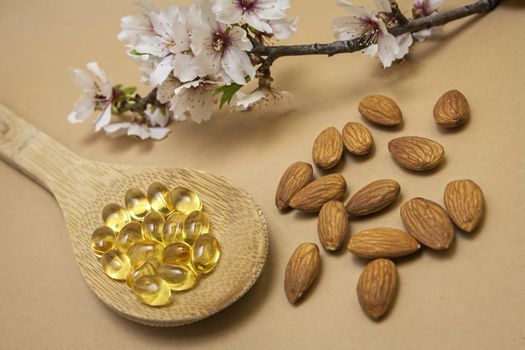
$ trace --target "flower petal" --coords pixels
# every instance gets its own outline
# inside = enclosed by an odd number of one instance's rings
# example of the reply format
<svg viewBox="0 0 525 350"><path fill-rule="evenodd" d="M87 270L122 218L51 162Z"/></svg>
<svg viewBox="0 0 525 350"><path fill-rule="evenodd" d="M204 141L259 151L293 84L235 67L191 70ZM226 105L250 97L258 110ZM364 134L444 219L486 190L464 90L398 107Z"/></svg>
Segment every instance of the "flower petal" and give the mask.
<svg viewBox="0 0 525 350"><path fill-rule="evenodd" d="M157 127L153 127L149 128L149 137L155 140L159 140L164 139L171 130L169 128Z"/></svg>
<svg viewBox="0 0 525 350"><path fill-rule="evenodd" d="M369 10L366 9L362 7L353 5L350 1L344 0L338 0L338 5L345 7L348 11L354 15L363 18L373 17L373 13Z"/></svg>
<svg viewBox="0 0 525 350"><path fill-rule="evenodd" d="M248 25L249 25L257 30L261 32L270 33L272 33L272 28L269 24L265 22L259 17L256 14L247 12L246 14L245 12L244 18Z"/></svg>
<svg viewBox="0 0 525 350"><path fill-rule="evenodd" d="M108 125L111 121L111 105L107 104L100 115L95 124L95 132L97 132L101 130L104 126Z"/></svg>
<svg viewBox="0 0 525 350"><path fill-rule="evenodd" d="M217 20L224 23L229 24L240 23L243 12L242 8L238 4L237 2L230 0L217 0L211 9L216 16Z"/></svg>
<svg viewBox="0 0 525 350"><path fill-rule="evenodd" d="M396 56L399 52L399 48L396 40L394 36L390 34L386 34L380 33L378 37L378 55L380 60L385 68L390 67L392 63L396 58Z"/></svg>
<svg viewBox="0 0 525 350"><path fill-rule="evenodd" d="M119 123L115 123L104 126L104 131L109 135L113 137L122 136L126 135L127 130L131 124L130 122L121 122Z"/></svg>
<svg viewBox="0 0 525 350"><path fill-rule="evenodd" d="M392 9L389 0L374 0L377 8L378 10L383 12L390 13L392 12Z"/></svg>
<svg viewBox="0 0 525 350"><path fill-rule="evenodd" d="M227 75L236 83L242 85L246 84L246 75L252 80L255 74L255 69L251 62L247 53L243 51L237 47L231 46L224 52L223 57L221 61L222 67Z"/></svg>
<svg viewBox="0 0 525 350"><path fill-rule="evenodd" d="M289 20L285 19L279 20L271 20L268 22L272 29L274 35L276 39L280 40L284 40L290 38L297 28L298 17L294 17Z"/></svg>
<svg viewBox="0 0 525 350"><path fill-rule="evenodd" d="M246 30L243 29L239 27L233 27L228 34L233 46L234 45L236 46L240 49L246 51L250 51L253 47L253 46L249 39L248 39Z"/></svg>
<svg viewBox="0 0 525 350"><path fill-rule="evenodd" d="M164 104L169 102L172 98L175 92L175 90L179 85L180 87L180 82L177 80L172 78L168 78L158 86L157 93L157 99L160 103Z"/></svg>
<svg viewBox="0 0 525 350"><path fill-rule="evenodd" d="M168 124L169 120L168 116L163 113L162 109L158 108L157 108L153 111L147 110L145 113L148 118L151 125L156 126L164 127Z"/></svg>
<svg viewBox="0 0 525 350"><path fill-rule="evenodd" d="M335 19L332 24L332 28L335 36L337 40L348 40L356 38L362 35L363 31L366 29L362 22L359 18L347 16L348 17L340 17Z"/></svg>
<svg viewBox="0 0 525 350"><path fill-rule="evenodd" d="M127 130L127 135L132 136L137 136L142 140L148 139L150 135L149 131L146 126L140 125L135 123L131 123L133 124L130 124Z"/></svg>
<svg viewBox="0 0 525 350"><path fill-rule="evenodd" d="M92 72L102 83L110 81L106 74L99 66L97 62L93 61L94 62L89 62L86 66L88 70Z"/></svg>
<svg viewBox="0 0 525 350"><path fill-rule="evenodd" d="M412 45L413 41L412 35L410 33L406 33L395 38L398 44L399 50L397 54L396 55L396 59L400 59L404 57L409 51L410 46Z"/></svg>
<svg viewBox="0 0 525 350"><path fill-rule="evenodd" d="M185 54L179 53L181 54L176 54L172 62L173 66L173 75L179 79L182 82L190 81L196 79L199 75L200 70L193 56L189 54Z"/></svg>
<svg viewBox="0 0 525 350"><path fill-rule="evenodd" d="M171 55L166 57L158 64L153 72L150 77L150 83L154 86L160 85L168 76L171 72L173 69L172 60L173 62L173 55Z"/></svg>
<svg viewBox="0 0 525 350"><path fill-rule="evenodd" d="M79 99L75 104L72 112L68 116L68 121L72 124L80 123L84 121L94 112L95 108L95 103L92 97L88 95L82 95Z"/></svg>
<svg viewBox="0 0 525 350"><path fill-rule="evenodd" d="M432 28L428 29L425 29L411 34L417 40L421 42L425 41L425 40L431 36L432 32Z"/></svg>
<svg viewBox="0 0 525 350"><path fill-rule="evenodd" d="M74 68L75 69L70 69L70 74L71 78L81 89L83 91L88 94L94 95L95 88L95 84L93 79L84 71L82 69Z"/></svg>

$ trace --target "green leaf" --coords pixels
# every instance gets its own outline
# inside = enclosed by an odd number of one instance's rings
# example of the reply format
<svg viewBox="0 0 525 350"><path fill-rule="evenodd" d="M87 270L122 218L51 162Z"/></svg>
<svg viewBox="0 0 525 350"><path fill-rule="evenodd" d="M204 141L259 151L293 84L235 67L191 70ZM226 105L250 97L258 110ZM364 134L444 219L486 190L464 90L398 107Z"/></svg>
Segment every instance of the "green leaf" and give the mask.
<svg viewBox="0 0 525 350"><path fill-rule="evenodd" d="M136 89L136 87L132 86L128 86L130 87L126 87L122 89L122 91L125 95L129 96L135 93Z"/></svg>
<svg viewBox="0 0 525 350"><path fill-rule="evenodd" d="M229 85L225 85L217 88L212 91L212 96L214 96L222 93L222 96L220 97L219 104L220 108L222 108L224 104L228 103L229 104L231 100L237 91L241 89L243 85L235 84L237 83L233 83Z"/></svg>
<svg viewBox="0 0 525 350"><path fill-rule="evenodd" d="M141 53L137 51L134 49L129 52L133 55L139 56L144 55L148 55L148 53Z"/></svg>

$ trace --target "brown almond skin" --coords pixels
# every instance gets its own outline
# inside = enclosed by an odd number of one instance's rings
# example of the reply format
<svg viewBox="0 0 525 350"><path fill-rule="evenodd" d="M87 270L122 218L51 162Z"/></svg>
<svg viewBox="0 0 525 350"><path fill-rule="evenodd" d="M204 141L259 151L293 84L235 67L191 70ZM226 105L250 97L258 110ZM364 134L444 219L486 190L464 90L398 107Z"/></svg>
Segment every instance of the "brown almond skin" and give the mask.
<svg viewBox="0 0 525 350"><path fill-rule="evenodd" d="M313 169L311 165L304 162L299 161L290 165L283 174L277 188L275 198L275 204L279 210L284 210L288 208L290 199L301 189L313 180Z"/></svg>
<svg viewBox="0 0 525 350"><path fill-rule="evenodd" d="M387 312L391 305L397 291L398 284L396 268L393 262L387 259L376 259L368 264L362 272L357 285L357 292L359 303L366 314L373 319L376 320L380 318Z"/></svg>
<svg viewBox="0 0 525 350"><path fill-rule="evenodd" d="M316 278L317 277L320 265L320 260L319 249L315 243L303 243L296 249L290 258L286 267L284 287L286 296L290 303L295 304L304 294L310 287Z"/></svg>
<svg viewBox="0 0 525 350"><path fill-rule="evenodd" d="M372 123L383 126L396 126L402 123L402 114L400 109L396 102L389 97L382 95L369 95L362 99L358 105L358 109L362 116Z"/></svg>
<svg viewBox="0 0 525 350"><path fill-rule="evenodd" d="M471 180L467 179L457 180L451 182L446 186L444 196L444 202L450 217L455 224L462 230L468 232L472 232L478 225L483 215L484 209L484 197L482 191L478 185Z"/></svg>
<svg viewBox="0 0 525 350"><path fill-rule="evenodd" d="M405 202L400 209L401 218L409 233L422 244L434 250L444 250L449 248L454 239L454 229L447 213L440 205L432 201L418 197Z"/></svg>
<svg viewBox="0 0 525 350"><path fill-rule="evenodd" d="M333 127L329 127L322 131L315 140L312 150L312 156L314 164L321 169L329 169L338 164L342 157L343 151L343 143L341 135L337 129Z"/></svg>
<svg viewBox="0 0 525 350"><path fill-rule="evenodd" d="M470 108L467 99L462 93L457 90L450 90L440 97L434 106L433 113L435 121L441 126L447 128L455 128L464 124L470 116Z"/></svg>
<svg viewBox="0 0 525 350"><path fill-rule="evenodd" d="M353 155L360 156L368 154L372 150L374 142L372 135L368 129L362 123L354 122L348 122L344 127L342 133L343 144L344 144L346 150Z"/></svg>
<svg viewBox="0 0 525 350"><path fill-rule="evenodd" d="M343 176L339 174L330 174L313 181L297 192L291 199L289 203L290 207L308 212L316 212L320 210L323 204L331 200L340 200L343 198L346 191L346 182Z"/></svg>
<svg viewBox="0 0 525 350"><path fill-rule="evenodd" d="M346 204L346 209L349 214L353 216L365 216L379 211L387 207L395 201L400 191L400 185L396 181L388 179L381 179L383 180L378 180L371 183L362 188L354 194Z"/></svg>
<svg viewBox="0 0 525 350"><path fill-rule="evenodd" d="M343 202L333 200L325 203L322 207L319 213L318 224L318 233L321 244L327 251L336 251L343 245L349 230L349 222Z"/></svg>
<svg viewBox="0 0 525 350"><path fill-rule="evenodd" d="M415 171L426 171L434 168L442 161L444 154L444 149L440 144L432 140L423 137L413 136L408 136L404 137L401 137L391 140L388 145L389 151L396 162L401 166L407 169Z"/></svg>
<svg viewBox="0 0 525 350"><path fill-rule="evenodd" d="M398 229L392 228L381 227L363 230L352 236L348 244L348 250L353 254L359 257L368 259L383 258L395 258L405 256L413 253L419 250L421 246L412 236Z"/></svg>

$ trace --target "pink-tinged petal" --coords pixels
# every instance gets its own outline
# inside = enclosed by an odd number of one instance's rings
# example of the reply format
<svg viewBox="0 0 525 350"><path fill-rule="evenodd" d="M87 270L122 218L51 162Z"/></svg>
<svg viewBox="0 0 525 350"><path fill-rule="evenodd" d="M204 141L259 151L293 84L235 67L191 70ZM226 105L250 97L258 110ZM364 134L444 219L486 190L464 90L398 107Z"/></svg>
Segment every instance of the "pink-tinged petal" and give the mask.
<svg viewBox="0 0 525 350"><path fill-rule="evenodd" d="M229 24L240 23L243 12L242 8L235 1L229 0L217 0L211 9L216 16L217 20L224 23Z"/></svg>
<svg viewBox="0 0 525 350"><path fill-rule="evenodd" d="M180 86L180 82L178 80L171 78L167 78L163 83L158 86L157 93L157 100L161 103L165 104L169 102L172 98L175 92L175 89Z"/></svg>
<svg viewBox="0 0 525 350"><path fill-rule="evenodd" d="M165 57L157 66L153 72L150 77L150 84L154 86L160 85L169 75L173 69L172 60L173 62L173 55L172 55Z"/></svg>
<svg viewBox="0 0 525 350"><path fill-rule="evenodd" d="M174 34L173 23L178 19L179 13L178 7L176 5L172 5L167 9L163 11L151 13L150 17L153 28L157 35L167 40L173 37Z"/></svg>
<svg viewBox="0 0 525 350"><path fill-rule="evenodd" d="M270 33L272 33L272 28L269 24L265 22L259 17L253 13L245 13L244 18L248 25L249 25L257 30L261 32Z"/></svg>
<svg viewBox="0 0 525 350"><path fill-rule="evenodd" d="M215 14L213 13L211 4L209 0L202 0L200 4L200 11L202 24L203 26L207 26L213 28L215 27L217 22Z"/></svg>
<svg viewBox="0 0 525 350"><path fill-rule="evenodd" d="M80 69L76 68L74 69L70 69L70 75L72 80L80 87L82 91L88 94L94 95L95 89L95 83L93 79L84 71Z"/></svg>
<svg viewBox="0 0 525 350"><path fill-rule="evenodd" d="M244 51L250 51L253 47L252 43L250 41L247 36L247 32L243 29L239 27L234 27L230 29L229 35L230 39L233 45Z"/></svg>
<svg viewBox="0 0 525 350"><path fill-rule="evenodd" d="M127 130L127 135L130 136L136 136L140 138L142 140L149 138L150 134L148 128L145 126L133 123L131 124L130 124Z"/></svg>
<svg viewBox="0 0 525 350"><path fill-rule="evenodd" d="M406 33L395 38L398 44L399 50L397 54L396 55L396 59L400 59L404 57L409 51L410 46L412 45L413 41L412 35L410 33Z"/></svg>
<svg viewBox="0 0 525 350"><path fill-rule="evenodd" d="M190 47L192 51L196 56L200 54L205 50L211 50L212 42L212 36L211 27L204 25L192 29L191 35L191 40Z"/></svg>
<svg viewBox="0 0 525 350"><path fill-rule="evenodd" d="M297 29L298 17L294 17L289 20L285 19L281 20L273 20L268 22L272 29L274 37L279 40L284 40L290 38Z"/></svg>
<svg viewBox="0 0 525 350"><path fill-rule="evenodd" d="M72 124L80 123L86 120L95 110L95 103L92 97L87 95L82 95L79 99L74 105L73 110L68 116L68 121Z"/></svg>
<svg viewBox="0 0 525 350"><path fill-rule="evenodd" d="M426 10L428 14L432 13L438 10L439 7L441 7L444 1L445 0L428 0L426 3Z"/></svg>
<svg viewBox="0 0 525 350"><path fill-rule="evenodd" d="M131 124L130 122L121 122L119 123L114 123L104 126L104 131L110 136L115 137L122 136L126 135L127 130Z"/></svg>
<svg viewBox="0 0 525 350"><path fill-rule="evenodd" d="M149 127L149 135L151 139L158 140L164 139L171 130L168 128L155 127L151 127L150 129Z"/></svg>
<svg viewBox="0 0 525 350"><path fill-rule="evenodd" d="M109 81L109 79L104 71L99 67L98 63L93 61L94 62L89 62L86 66L88 70L94 74L99 80L100 81L104 83Z"/></svg>
<svg viewBox="0 0 525 350"><path fill-rule="evenodd" d="M399 48L396 40L394 36L390 34L386 34L380 33L378 37L378 55L380 60L385 68L390 67L392 63L396 58L396 56L399 52Z"/></svg>
<svg viewBox="0 0 525 350"><path fill-rule="evenodd" d="M392 12L392 9L389 0L375 0L375 3L378 10L384 12L388 13Z"/></svg>
<svg viewBox="0 0 525 350"><path fill-rule="evenodd" d="M262 0L257 0L254 12L257 16L261 18L261 19L272 20L282 19L286 17L286 10L291 6L289 1Z"/></svg>
<svg viewBox="0 0 525 350"><path fill-rule="evenodd" d="M366 29L363 25L362 21L355 17L346 16L348 17L340 17L335 19L332 24L332 28L335 36L337 40L350 40L358 37L362 35L363 31Z"/></svg>
<svg viewBox="0 0 525 350"><path fill-rule="evenodd" d="M368 18L373 16L372 12L362 7L353 5L350 1L344 0L338 0L338 5L345 7L349 12L356 16L363 18Z"/></svg>
<svg viewBox="0 0 525 350"><path fill-rule="evenodd" d="M246 84L246 79L247 75L252 80L255 74L255 69L251 62L247 53L234 46L233 46L224 51L223 57L221 61L223 69L228 76L236 83L242 85Z"/></svg>
<svg viewBox="0 0 525 350"><path fill-rule="evenodd" d="M411 34L417 40L421 42L425 41L426 39L430 37L432 33L432 29L425 29Z"/></svg>
<svg viewBox="0 0 525 350"><path fill-rule="evenodd" d="M101 130L104 126L108 125L111 121L111 105L107 104L104 108L101 114L97 120L95 124L95 132L97 132Z"/></svg>
<svg viewBox="0 0 525 350"><path fill-rule="evenodd" d="M190 49L190 38L186 24L180 19L178 18L172 23L174 32L172 38L175 45L171 45L170 51L174 53L178 53L186 51Z"/></svg>
<svg viewBox="0 0 525 350"><path fill-rule="evenodd" d="M181 54L183 53L175 55L173 62L173 75L177 78L182 82L190 81L196 79L199 75L200 70L196 63L195 64L195 59L192 55L188 54Z"/></svg>
<svg viewBox="0 0 525 350"><path fill-rule="evenodd" d="M163 38L159 36L151 35L145 35L140 37L134 49L138 52L144 54L149 54L158 57L162 58L169 54L169 50L168 48L169 42Z"/></svg>

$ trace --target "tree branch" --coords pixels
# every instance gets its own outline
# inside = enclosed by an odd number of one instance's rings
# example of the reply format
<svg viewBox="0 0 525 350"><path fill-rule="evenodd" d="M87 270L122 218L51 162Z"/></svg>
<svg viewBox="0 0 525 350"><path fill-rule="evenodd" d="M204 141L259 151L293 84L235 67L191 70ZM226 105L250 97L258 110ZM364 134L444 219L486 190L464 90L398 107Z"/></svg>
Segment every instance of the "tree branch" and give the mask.
<svg viewBox="0 0 525 350"><path fill-rule="evenodd" d="M355 38L355 39L321 44L291 45L272 46L258 45L252 49L252 53L267 57L265 63L269 67L278 57L288 56L311 55L326 55L331 56L341 53L349 53L359 51L370 45L367 41L362 38ZM437 26L443 25L452 21L472 15L485 13L491 10L499 4L500 0L479 0L475 3L434 15L410 20L404 25L399 25L395 27L389 28L389 32L395 36L407 33L415 32Z"/></svg>

